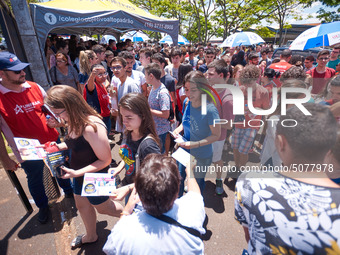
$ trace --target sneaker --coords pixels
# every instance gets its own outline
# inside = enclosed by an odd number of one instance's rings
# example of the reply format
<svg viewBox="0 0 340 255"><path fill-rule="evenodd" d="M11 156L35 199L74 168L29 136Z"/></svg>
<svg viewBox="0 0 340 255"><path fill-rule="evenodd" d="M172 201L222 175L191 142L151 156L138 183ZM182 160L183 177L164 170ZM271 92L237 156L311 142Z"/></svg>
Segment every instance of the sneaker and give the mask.
<svg viewBox="0 0 340 255"><path fill-rule="evenodd" d="M224 191L223 186L223 181L219 179L216 179L216 188L215 190L216 194L220 195L223 194Z"/></svg>
<svg viewBox="0 0 340 255"><path fill-rule="evenodd" d="M49 211L49 207L47 206L48 207L40 208L39 210L38 217L38 221L42 224L46 224L48 220Z"/></svg>

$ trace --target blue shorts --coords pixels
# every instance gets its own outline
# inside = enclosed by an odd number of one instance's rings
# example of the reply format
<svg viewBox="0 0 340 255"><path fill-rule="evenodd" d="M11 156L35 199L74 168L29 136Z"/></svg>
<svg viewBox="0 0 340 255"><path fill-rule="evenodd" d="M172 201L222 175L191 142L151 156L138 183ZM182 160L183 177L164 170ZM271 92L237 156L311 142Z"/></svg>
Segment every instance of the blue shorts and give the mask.
<svg viewBox="0 0 340 255"><path fill-rule="evenodd" d="M74 194L79 195L81 195L82 185L83 181L83 177L78 177L80 178L73 178L73 188ZM88 196L87 198L92 205L97 205L101 204L109 199L109 196L92 196L94 197Z"/></svg>

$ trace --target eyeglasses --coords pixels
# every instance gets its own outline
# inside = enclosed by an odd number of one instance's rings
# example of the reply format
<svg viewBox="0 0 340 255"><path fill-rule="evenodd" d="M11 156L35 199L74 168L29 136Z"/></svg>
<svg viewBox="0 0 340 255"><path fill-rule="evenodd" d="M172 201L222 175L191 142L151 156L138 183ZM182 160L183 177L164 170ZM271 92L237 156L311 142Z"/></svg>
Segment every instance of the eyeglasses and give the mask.
<svg viewBox="0 0 340 255"><path fill-rule="evenodd" d="M112 71L117 70L121 70L122 68L122 66L113 66L115 67L111 67L111 69Z"/></svg>
<svg viewBox="0 0 340 255"><path fill-rule="evenodd" d="M98 78L99 77L107 76L108 74L106 71L105 73L97 74Z"/></svg>
<svg viewBox="0 0 340 255"><path fill-rule="evenodd" d="M339 54L340 52L340 51L334 51L333 49L332 53Z"/></svg>
<svg viewBox="0 0 340 255"><path fill-rule="evenodd" d="M58 117L67 110L65 109L59 113L53 113Z"/></svg>
<svg viewBox="0 0 340 255"><path fill-rule="evenodd" d="M20 74L23 70L16 71L8 70L5 69L4 71L10 71L15 73L16 74Z"/></svg>
<svg viewBox="0 0 340 255"><path fill-rule="evenodd" d="M56 63L66 63L66 61L62 60L56 60Z"/></svg>
<svg viewBox="0 0 340 255"><path fill-rule="evenodd" d="M323 61L328 61L330 59L328 58L318 58L318 60Z"/></svg>

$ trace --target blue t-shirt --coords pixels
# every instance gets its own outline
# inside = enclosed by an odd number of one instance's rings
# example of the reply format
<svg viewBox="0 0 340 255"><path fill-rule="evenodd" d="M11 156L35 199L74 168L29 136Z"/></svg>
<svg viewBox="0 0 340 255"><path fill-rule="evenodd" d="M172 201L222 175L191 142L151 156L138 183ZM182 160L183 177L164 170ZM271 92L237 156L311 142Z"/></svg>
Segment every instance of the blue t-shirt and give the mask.
<svg viewBox="0 0 340 255"><path fill-rule="evenodd" d="M190 100L184 111L182 122L184 131L184 137L189 141L198 141L210 136L211 135L211 131L209 126L214 124L214 119L220 119L219 114L217 108L212 104L207 104L207 114L202 116L201 111L201 107L195 108L191 106ZM204 159L212 157L213 152L212 149L212 144L207 145L196 148L190 150L190 154L191 154L197 158ZM187 99L183 103L184 106Z"/></svg>
<svg viewBox="0 0 340 255"><path fill-rule="evenodd" d="M86 84L89 77L89 75L87 73L83 74L84 73L79 73L78 76L80 85L81 84Z"/></svg>

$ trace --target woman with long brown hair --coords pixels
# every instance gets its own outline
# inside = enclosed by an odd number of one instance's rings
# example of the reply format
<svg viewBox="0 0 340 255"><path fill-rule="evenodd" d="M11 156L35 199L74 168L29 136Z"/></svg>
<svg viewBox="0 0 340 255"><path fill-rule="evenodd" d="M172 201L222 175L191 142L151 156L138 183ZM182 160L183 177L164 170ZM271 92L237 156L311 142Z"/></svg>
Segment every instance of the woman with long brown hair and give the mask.
<svg viewBox="0 0 340 255"><path fill-rule="evenodd" d="M86 235L81 235L74 239L70 248L77 248L86 243L91 243L97 241L98 237L96 230L96 209L99 213L119 217L123 207L118 203L112 201L108 196L88 197L81 196L81 191L83 182L84 174L92 172L107 172L111 161L111 153L110 146L108 141L106 127L98 113L88 105L81 95L74 89L68 86L61 85L57 85L48 90L45 102L67 127L68 133L64 143L57 144L58 150L63 150L70 149L72 154L70 161L70 168L63 166L61 168L63 172L62 178L65 179L73 178L73 186L75 202L83 221L86 231Z"/></svg>
<svg viewBox="0 0 340 255"><path fill-rule="evenodd" d="M205 177L206 171L204 171L205 168L211 165L213 153L212 148L212 143L218 140L220 136L221 129L221 125L214 125L214 120L219 118L219 114L217 108L211 103L207 103L205 115L201 113L202 103L202 94L209 96L210 92L210 88L208 80L205 77L200 71L192 71L185 76L184 83L185 92L187 97L184 102L184 106L188 102L183 114L182 124L173 131L175 136L183 132L183 137L188 141L178 144L184 149L189 151L189 153L195 157L197 161L197 167L195 170L195 177L202 193L205 187ZM179 163L179 170L182 177L179 194L179 196L183 196L184 186L184 181L186 177L185 166ZM200 169L197 173L196 169Z"/></svg>
<svg viewBox="0 0 340 255"><path fill-rule="evenodd" d="M156 130L154 122L147 99L141 93L129 93L121 98L118 105L119 111L119 118L121 122L121 126L125 126L124 138L122 144L121 144L119 153L123 160L121 162L116 168L111 168L110 171L114 175L118 174L123 170L124 166L126 171L123 181L124 185L132 184L134 182L134 178L139 166L147 155L153 153L160 154L160 142ZM132 191L132 185L129 185L129 190Z"/></svg>

